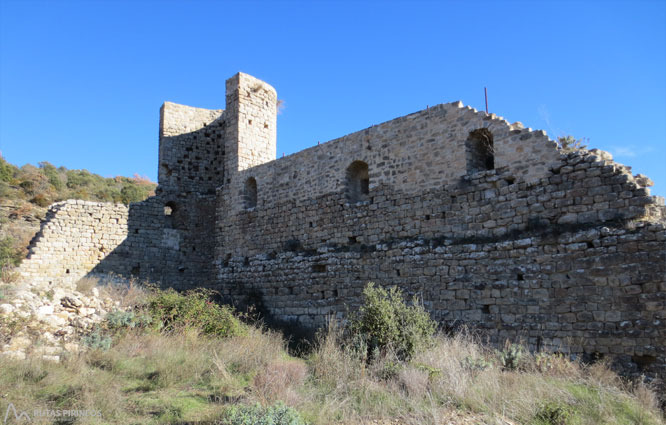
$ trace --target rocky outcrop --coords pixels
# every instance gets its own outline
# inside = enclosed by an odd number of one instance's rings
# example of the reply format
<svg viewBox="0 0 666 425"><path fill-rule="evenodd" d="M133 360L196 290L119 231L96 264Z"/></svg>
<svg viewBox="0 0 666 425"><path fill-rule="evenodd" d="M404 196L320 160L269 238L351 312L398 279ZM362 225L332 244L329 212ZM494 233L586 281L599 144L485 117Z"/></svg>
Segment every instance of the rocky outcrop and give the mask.
<svg viewBox="0 0 666 425"><path fill-rule="evenodd" d="M29 283L3 288L3 297L0 301L0 354L22 359L29 355L41 357L48 360L59 361L66 352L76 352L82 349L80 342L82 337L91 333L97 323L103 320L108 312L120 308L120 302L112 300L104 288L92 287L86 290L81 287L96 284L96 279L88 278L79 284L79 289L74 285L60 285L48 288L48 285Z"/></svg>

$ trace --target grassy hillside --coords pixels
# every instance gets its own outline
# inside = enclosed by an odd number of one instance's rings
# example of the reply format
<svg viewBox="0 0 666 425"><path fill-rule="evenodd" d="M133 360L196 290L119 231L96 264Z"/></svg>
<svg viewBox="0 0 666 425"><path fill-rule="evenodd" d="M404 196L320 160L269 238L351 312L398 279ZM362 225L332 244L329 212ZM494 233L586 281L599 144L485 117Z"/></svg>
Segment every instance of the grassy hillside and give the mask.
<svg viewBox="0 0 666 425"><path fill-rule="evenodd" d="M140 201L153 194L156 184L145 178L139 176L106 178L85 170L70 170L64 167L57 167L47 162L42 162L36 167L30 164L19 167L9 163L0 156L0 268L15 266L25 254L29 241L39 229L39 222L45 215L47 207L54 202L69 199L79 199L91 201L128 203Z"/></svg>

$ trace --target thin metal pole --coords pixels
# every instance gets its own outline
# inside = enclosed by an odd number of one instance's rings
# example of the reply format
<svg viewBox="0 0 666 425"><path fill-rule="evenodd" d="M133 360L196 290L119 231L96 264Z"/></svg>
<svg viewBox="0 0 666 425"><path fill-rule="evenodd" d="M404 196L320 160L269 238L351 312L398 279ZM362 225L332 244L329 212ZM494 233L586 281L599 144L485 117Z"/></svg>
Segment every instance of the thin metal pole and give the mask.
<svg viewBox="0 0 666 425"><path fill-rule="evenodd" d="M485 105L486 113L488 113L488 104L487 89L488 88L484 87L485 101Z"/></svg>

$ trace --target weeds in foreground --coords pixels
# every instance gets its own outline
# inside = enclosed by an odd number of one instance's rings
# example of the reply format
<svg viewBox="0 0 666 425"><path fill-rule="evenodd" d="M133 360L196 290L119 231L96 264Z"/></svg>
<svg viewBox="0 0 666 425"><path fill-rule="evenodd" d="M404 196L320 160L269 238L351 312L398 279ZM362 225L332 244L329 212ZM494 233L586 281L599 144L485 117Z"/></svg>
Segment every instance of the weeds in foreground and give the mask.
<svg viewBox="0 0 666 425"><path fill-rule="evenodd" d="M306 359L289 356L283 336L277 333L243 324L241 333L208 332L205 317L215 321L219 315L203 298L191 295L156 292L143 297L143 308L110 314L103 329L114 333L109 345L101 334L96 337L97 348L65 357L61 363L50 363L31 357L23 361L0 357L0 411L4 412L10 402L20 410L35 407L100 411L101 418L78 418L79 424L110 423L169 424L209 420L224 424L361 424L375 420L398 421L402 424L425 424L456 423L461 416L474 423L506 422L547 425L622 424L663 424L655 393L641 383L628 387L603 364L585 366L555 354L533 354L508 345L504 357L464 332L451 337L434 335L405 359L390 343L369 357L363 345L368 336L351 332L334 320L321 332ZM169 326L156 326L153 320L168 319ZM141 315L153 311L149 322ZM146 305L162 306L155 312ZM151 296L163 301L150 303ZM520 367L506 367L510 362Z"/></svg>

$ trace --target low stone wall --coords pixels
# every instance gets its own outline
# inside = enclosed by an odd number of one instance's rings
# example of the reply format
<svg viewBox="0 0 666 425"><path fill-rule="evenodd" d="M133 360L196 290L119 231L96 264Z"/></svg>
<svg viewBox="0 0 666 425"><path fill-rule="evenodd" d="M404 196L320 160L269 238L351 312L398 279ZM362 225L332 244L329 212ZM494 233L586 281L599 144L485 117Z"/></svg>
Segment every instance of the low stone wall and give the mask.
<svg viewBox="0 0 666 425"><path fill-rule="evenodd" d="M100 203L75 200L70 200L53 204L49 209L40 230L33 239L28 256L20 265L19 270L22 279L35 283L50 285L75 282L88 273L121 244L127 236L128 208L122 204Z"/></svg>

